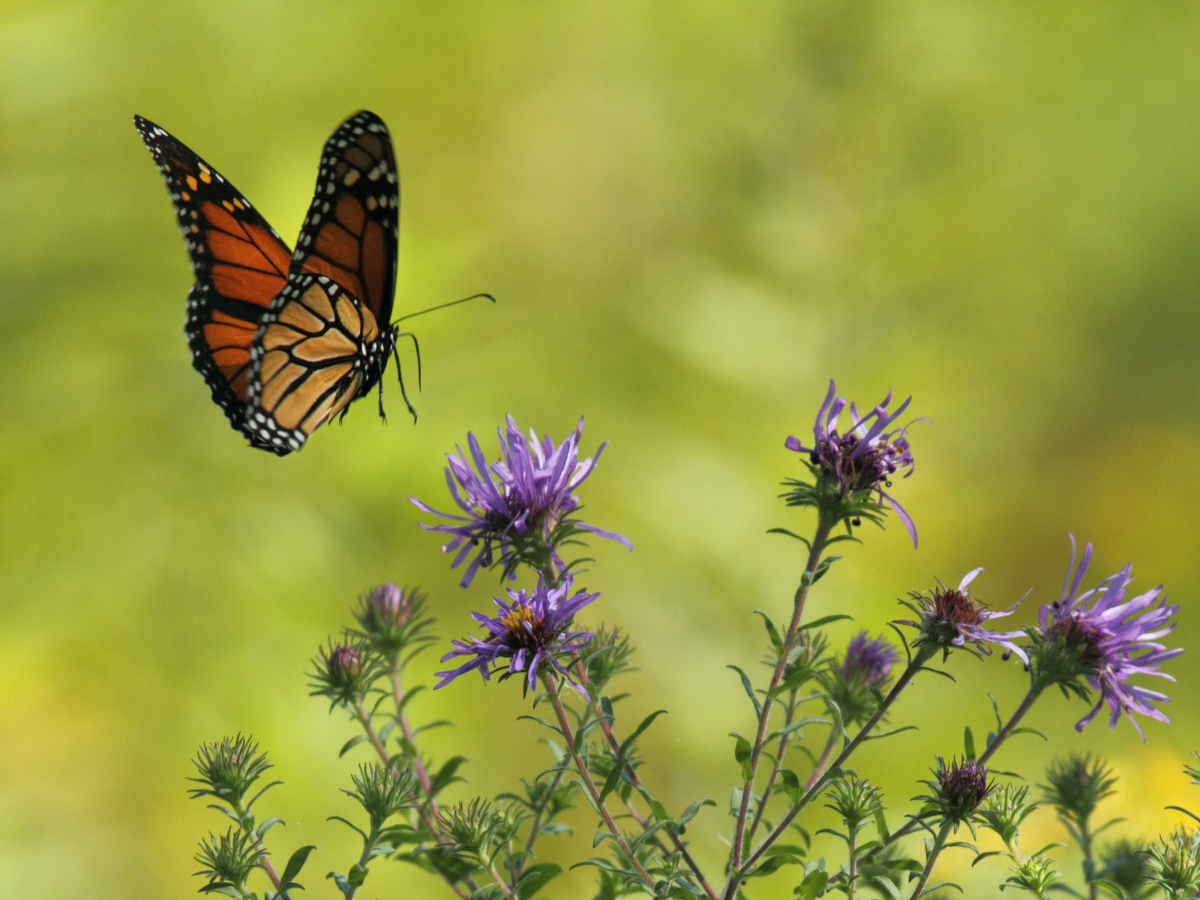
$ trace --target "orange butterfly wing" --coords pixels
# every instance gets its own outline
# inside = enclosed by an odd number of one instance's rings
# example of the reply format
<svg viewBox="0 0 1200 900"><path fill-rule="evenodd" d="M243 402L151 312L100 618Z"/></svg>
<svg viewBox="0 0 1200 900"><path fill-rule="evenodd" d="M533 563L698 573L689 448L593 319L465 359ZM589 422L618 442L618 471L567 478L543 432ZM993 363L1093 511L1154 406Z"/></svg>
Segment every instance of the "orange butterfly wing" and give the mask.
<svg viewBox="0 0 1200 900"><path fill-rule="evenodd" d="M299 236L291 264L292 274L309 273L327 276L359 300L384 328L390 323L396 281L399 211L399 185L390 133L381 119L371 112L361 111L342 123L324 145L315 194Z"/></svg>
<svg viewBox="0 0 1200 900"><path fill-rule="evenodd" d="M256 443L282 455L301 447L316 428L341 412L362 392L382 354L390 353L390 342L381 338L373 313L328 276L305 273L294 277L264 318L252 350L249 404L245 425Z"/></svg>
<svg viewBox="0 0 1200 900"><path fill-rule="evenodd" d="M269 304L286 284L291 252L272 228L231 184L185 145L154 123L135 115L135 125L165 178L189 252L196 281L189 294L186 331L194 367L202 374L215 400L235 428L253 438L243 422L249 393L250 351L256 331Z"/></svg>

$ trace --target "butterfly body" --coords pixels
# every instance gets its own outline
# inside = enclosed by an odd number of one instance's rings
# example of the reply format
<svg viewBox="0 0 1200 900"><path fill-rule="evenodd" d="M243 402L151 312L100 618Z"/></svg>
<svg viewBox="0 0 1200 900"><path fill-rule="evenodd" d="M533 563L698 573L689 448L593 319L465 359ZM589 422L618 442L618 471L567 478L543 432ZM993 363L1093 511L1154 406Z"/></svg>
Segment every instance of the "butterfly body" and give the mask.
<svg viewBox="0 0 1200 900"><path fill-rule="evenodd" d="M315 194L293 252L234 186L196 154L153 122L135 116L135 123L166 181L197 279L188 297L186 329L192 360L233 427L247 437L253 446L283 455L300 448L315 429L345 410L380 381L395 347L397 329L390 324L396 276L399 193L394 156L387 128L377 116L364 110L343 122L325 144Z"/></svg>

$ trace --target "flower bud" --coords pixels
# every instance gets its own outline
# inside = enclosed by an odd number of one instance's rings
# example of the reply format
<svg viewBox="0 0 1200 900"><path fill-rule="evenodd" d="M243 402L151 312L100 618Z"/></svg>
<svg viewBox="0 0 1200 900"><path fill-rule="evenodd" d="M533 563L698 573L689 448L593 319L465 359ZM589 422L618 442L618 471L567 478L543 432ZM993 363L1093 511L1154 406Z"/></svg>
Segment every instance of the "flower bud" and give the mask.
<svg viewBox="0 0 1200 900"><path fill-rule="evenodd" d="M983 764L974 759L952 760L948 767L942 758L937 757L938 768L933 771L934 779L924 781L931 789L931 794L918 798L926 801L923 813L936 815L940 820L956 825L976 820L976 810L994 789L994 784L988 781L988 771Z"/></svg>
<svg viewBox="0 0 1200 900"><path fill-rule="evenodd" d="M363 700L374 682L382 673L382 666L379 660L361 640L353 642L331 643L326 648L322 648L313 662L316 671L309 674L313 681L311 694L329 697L334 705L339 704L354 708Z"/></svg>
<svg viewBox="0 0 1200 900"><path fill-rule="evenodd" d="M378 764L360 765L358 773L350 775L355 790L344 792L358 801L370 818L372 826L377 828L393 815L416 804L412 797L412 774L406 770L399 773Z"/></svg>
<svg viewBox="0 0 1200 900"><path fill-rule="evenodd" d="M1042 786L1046 802L1054 806L1062 817L1081 826L1090 818L1099 802L1114 793L1113 786L1117 781L1103 759L1087 754L1073 754L1055 759L1048 768L1045 775L1047 783Z"/></svg>
<svg viewBox="0 0 1200 900"><path fill-rule="evenodd" d="M254 868L261 866L262 851L257 848L257 839L247 832L231 827L224 835L210 834L208 838L201 841L199 850L194 859L203 867L194 874L208 878L208 887L203 891L209 893L208 888L216 888L231 886L240 892L232 896L244 895L246 882Z"/></svg>
<svg viewBox="0 0 1200 900"><path fill-rule="evenodd" d="M239 810L246 794L250 788L271 765L265 753L258 753L258 746L250 738L240 735L232 738L226 736L221 742L201 745L193 762L200 776L188 779L202 786L188 790L193 799L203 796L213 796Z"/></svg>

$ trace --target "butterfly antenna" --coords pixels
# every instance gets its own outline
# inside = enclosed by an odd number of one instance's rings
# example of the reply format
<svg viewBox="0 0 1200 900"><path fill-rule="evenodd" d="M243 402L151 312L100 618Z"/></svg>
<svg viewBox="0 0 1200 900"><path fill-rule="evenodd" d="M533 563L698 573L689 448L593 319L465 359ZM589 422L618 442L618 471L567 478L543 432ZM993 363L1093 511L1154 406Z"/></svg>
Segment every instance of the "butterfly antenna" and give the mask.
<svg viewBox="0 0 1200 900"><path fill-rule="evenodd" d="M442 304L400 317L393 324L421 315L477 299L486 298L494 303L497 302L495 297L488 293L477 293L477 294L458 300Z"/></svg>

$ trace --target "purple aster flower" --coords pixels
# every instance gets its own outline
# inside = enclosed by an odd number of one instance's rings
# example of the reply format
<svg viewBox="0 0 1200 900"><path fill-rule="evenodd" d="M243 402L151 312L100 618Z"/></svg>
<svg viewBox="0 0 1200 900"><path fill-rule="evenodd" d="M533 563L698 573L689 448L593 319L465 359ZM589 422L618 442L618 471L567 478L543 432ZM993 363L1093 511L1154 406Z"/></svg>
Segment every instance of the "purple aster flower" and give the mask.
<svg viewBox="0 0 1200 900"><path fill-rule="evenodd" d="M1042 608L1039 619L1044 640L1076 663L1074 672L1059 675L1058 682L1069 680L1072 675L1084 675L1091 688L1101 693L1094 708L1076 724L1077 731L1085 728L1107 702L1110 709L1110 728L1114 729L1123 712L1144 741L1145 735L1131 713L1139 713L1165 723L1171 720L1151 704L1169 702L1169 696L1129 683L1133 675L1149 675L1176 680L1158 668L1162 663L1183 653L1182 648L1169 649L1157 640L1173 631L1178 607L1168 605L1161 585L1126 601L1126 590L1132 581L1131 563L1100 582L1096 588L1077 593L1092 557L1093 547L1088 543L1076 571L1076 541L1071 534L1072 556L1059 600Z"/></svg>
<svg viewBox="0 0 1200 900"><path fill-rule="evenodd" d="M453 521L420 527L453 536L441 550L456 554L451 567L457 567L477 548L460 584L468 586L479 569L502 561L510 578L519 562L527 562L544 571L552 565L560 576L568 570L557 549L579 532L587 532L618 542L632 550L631 542L621 535L591 526L570 517L581 506L574 490L591 474L607 442L602 443L594 458L578 459L578 449L583 427L582 417L575 432L557 446L548 435L540 440L531 429L528 441L521 433L512 416L506 416L507 430L498 431L503 458L490 465L473 433L467 433L470 457L459 447L456 454L446 454L450 466L444 471L451 495L464 515L439 512L413 497L409 499L421 510Z"/></svg>
<svg viewBox="0 0 1200 900"><path fill-rule="evenodd" d="M931 649L940 648L947 654L951 647L964 647L969 643L974 645L974 649L989 655L993 652L989 644L1001 646L1009 653L1016 655L1027 667L1029 662L1025 649L1013 642L1026 636L1024 631L994 632L982 626L991 620L1009 616L1017 609L1019 602L1004 611L995 611L969 594L968 587L984 569L976 568L965 575L955 590L941 586L927 594L913 594L914 604L908 605L920 614L920 622L903 622L920 629L921 633L913 645Z"/></svg>
<svg viewBox="0 0 1200 900"><path fill-rule="evenodd" d="M813 447L806 447L796 436L789 436L784 444L788 449L808 455L810 466L821 482L834 486L837 501L854 500L875 493L878 505L893 509L917 545L917 533L911 517L883 488L890 487L890 478L901 469L907 469L905 477L911 475L914 463L907 438L907 426L887 430L903 413L911 401L910 396L893 411L886 410L893 398L890 390L881 403L864 416L860 414L855 404L836 396L836 384L831 380L828 393L815 421ZM844 435L837 430L839 418L848 404L851 422ZM816 501L792 496L794 505L814 505ZM855 511L844 517L854 518L862 513Z"/></svg>
<svg viewBox="0 0 1200 900"><path fill-rule="evenodd" d="M877 687L886 681L897 658L896 648L884 638L880 637L872 641L865 630L852 639L847 649L842 667L842 675L848 681L857 677L865 687Z"/></svg>
<svg viewBox="0 0 1200 900"><path fill-rule="evenodd" d="M558 661L555 654L577 651L586 646L594 636L589 632L568 630L574 615L600 595L581 591L569 596L572 584L568 576L557 587L549 588L542 577L532 595L523 590L507 590L511 603L494 597L500 613L493 619L481 613L472 613L472 617L487 629L484 638L468 637L465 641L453 640L454 649L442 658L442 663L463 656L472 657L457 669L436 673L441 680L435 687L439 689L470 670L478 670L485 681L499 668L499 659L509 660L503 679L522 672L526 673L526 688L534 689L543 664L548 664L567 678L567 682L586 695L583 688L572 683L567 668Z"/></svg>

